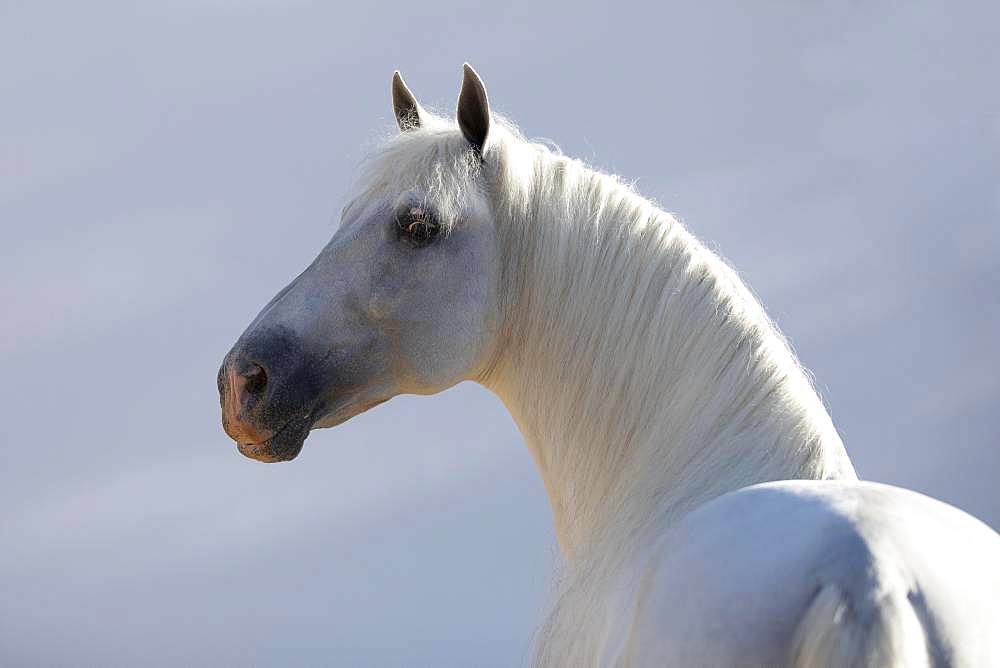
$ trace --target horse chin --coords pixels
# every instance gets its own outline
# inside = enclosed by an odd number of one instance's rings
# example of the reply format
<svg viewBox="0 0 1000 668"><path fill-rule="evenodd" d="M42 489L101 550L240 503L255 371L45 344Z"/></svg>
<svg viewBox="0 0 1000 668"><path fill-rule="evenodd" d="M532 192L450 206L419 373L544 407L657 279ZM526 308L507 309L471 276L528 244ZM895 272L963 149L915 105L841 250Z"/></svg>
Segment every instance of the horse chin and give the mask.
<svg viewBox="0 0 1000 668"><path fill-rule="evenodd" d="M292 460L300 453L311 427L310 421L304 419L291 422L269 439L260 443L237 443L237 447L240 453L249 458L266 463L273 463Z"/></svg>

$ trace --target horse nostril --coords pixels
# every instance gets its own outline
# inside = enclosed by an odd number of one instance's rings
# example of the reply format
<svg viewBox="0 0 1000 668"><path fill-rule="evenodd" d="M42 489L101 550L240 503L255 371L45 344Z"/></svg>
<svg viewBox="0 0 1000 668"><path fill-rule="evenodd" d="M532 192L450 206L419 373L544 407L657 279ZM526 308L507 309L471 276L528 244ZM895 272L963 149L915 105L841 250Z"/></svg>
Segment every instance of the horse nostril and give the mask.
<svg viewBox="0 0 1000 668"><path fill-rule="evenodd" d="M240 373L243 380L243 388L245 392L251 395L258 395L262 393L267 383L267 375L265 371L261 366L254 363L247 363L245 368Z"/></svg>

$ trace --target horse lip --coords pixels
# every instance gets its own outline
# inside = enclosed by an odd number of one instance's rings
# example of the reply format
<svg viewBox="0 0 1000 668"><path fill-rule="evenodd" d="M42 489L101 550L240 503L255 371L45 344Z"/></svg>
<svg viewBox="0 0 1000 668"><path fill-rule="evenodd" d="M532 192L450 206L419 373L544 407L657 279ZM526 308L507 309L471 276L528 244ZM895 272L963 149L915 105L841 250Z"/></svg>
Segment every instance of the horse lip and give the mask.
<svg viewBox="0 0 1000 668"><path fill-rule="evenodd" d="M350 400L330 410L315 409L290 420L269 438L260 442L242 442L237 440L237 447L240 453L249 458L266 463L272 463L292 460L298 456L310 431L314 428L326 428L336 426L388 400L385 398L365 401Z"/></svg>
<svg viewBox="0 0 1000 668"><path fill-rule="evenodd" d="M237 441L237 448L240 453L249 458L266 463L271 463L291 460L298 456L313 424L309 413L300 417L290 420L269 438L261 442L255 443Z"/></svg>
<svg viewBox="0 0 1000 668"><path fill-rule="evenodd" d="M237 417L224 410L223 415L223 429L233 440L240 444L247 445L259 445L275 437L281 431L271 432L251 426L243 422L239 421Z"/></svg>
<svg viewBox="0 0 1000 668"><path fill-rule="evenodd" d="M254 447L263 445L276 438L284 432L290 426L296 421L294 419L288 421L280 428L266 438L258 440L245 440L234 437L233 440L236 441L237 445L244 447Z"/></svg>

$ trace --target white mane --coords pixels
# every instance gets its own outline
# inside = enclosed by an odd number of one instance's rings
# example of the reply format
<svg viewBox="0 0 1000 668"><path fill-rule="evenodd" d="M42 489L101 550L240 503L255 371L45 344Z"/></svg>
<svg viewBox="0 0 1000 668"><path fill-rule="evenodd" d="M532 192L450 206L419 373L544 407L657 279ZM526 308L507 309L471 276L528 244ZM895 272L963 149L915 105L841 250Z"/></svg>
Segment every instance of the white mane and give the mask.
<svg viewBox="0 0 1000 668"><path fill-rule="evenodd" d="M508 400L520 422L560 426L555 433L540 436L549 444L540 463L544 475L561 476L586 490L571 490L562 503L580 526L581 510L596 528L601 510L585 505L634 494L643 485L676 513L730 489L771 479L855 477L841 442L821 401L783 338L735 272L696 239L677 221L615 178L507 132L498 134L500 172L495 205L508 268L505 278L508 315L501 357L485 382ZM615 524L622 523L621 508L615 513ZM637 462L644 470L628 470Z"/></svg>
<svg viewBox="0 0 1000 668"><path fill-rule="evenodd" d="M668 526L684 513L714 497L757 482L787 479L855 478L854 470L825 408L787 344L735 272L691 235L677 220L615 178L522 138L512 125L494 122L481 164L453 124L429 117L420 129L400 134L384 144L366 178L366 189L413 181L455 218L472 195L484 196L491 208L501 248L501 324L495 351L475 378L502 398L525 437L551 498L558 538L569 563L556 608L542 633L540 659L570 656L568 649L546 645L550 638L574 636L559 631L582 623L609 584L607 576L653 525Z"/></svg>

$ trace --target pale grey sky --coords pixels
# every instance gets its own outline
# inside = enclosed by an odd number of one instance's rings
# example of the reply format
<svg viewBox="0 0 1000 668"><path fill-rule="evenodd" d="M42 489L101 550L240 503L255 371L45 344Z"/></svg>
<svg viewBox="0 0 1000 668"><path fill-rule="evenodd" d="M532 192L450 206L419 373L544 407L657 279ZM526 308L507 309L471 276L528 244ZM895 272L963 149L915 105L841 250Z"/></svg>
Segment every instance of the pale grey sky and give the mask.
<svg viewBox="0 0 1000 668"><path fill-rule="evenodd" d="M520 437L497 400L467 384L436 398L399 398L334 430L314 433L294 463L269 467L242 458L221 431L214 375L224 353L263 303L310 260L332 233L344 190L366 147L391 128L389 76L398 67L424 103L451 113L464 60L474 64L487 82L494 107L536 136L631 180L735 264L811 369L861 475L932 493L1000 527L998 412L1000 400L1000 97L996 59L1000 13L992 3L809 3L503 3L480 9L437 3L219 2L6 4L0 7L0 307L4 466L0 470L0 661L6 665L511 665L525 662L557 558L547 500Z"/></svg>

